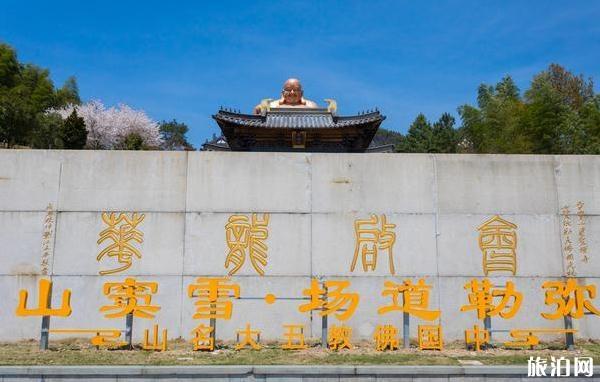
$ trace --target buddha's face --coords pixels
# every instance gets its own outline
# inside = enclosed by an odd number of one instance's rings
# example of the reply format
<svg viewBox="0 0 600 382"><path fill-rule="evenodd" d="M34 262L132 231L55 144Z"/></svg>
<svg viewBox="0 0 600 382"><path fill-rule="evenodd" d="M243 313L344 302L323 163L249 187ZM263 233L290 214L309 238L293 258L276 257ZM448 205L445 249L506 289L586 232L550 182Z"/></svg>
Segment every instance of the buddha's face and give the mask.
<svg viewBox="0 0 600 382"><path fill-rule="evenodd" d="M295 79L290 79L285 82L282 92L282 96L286 104L296 105L301 103L302 98L303 94L301 85L299 81Z"/></svg>

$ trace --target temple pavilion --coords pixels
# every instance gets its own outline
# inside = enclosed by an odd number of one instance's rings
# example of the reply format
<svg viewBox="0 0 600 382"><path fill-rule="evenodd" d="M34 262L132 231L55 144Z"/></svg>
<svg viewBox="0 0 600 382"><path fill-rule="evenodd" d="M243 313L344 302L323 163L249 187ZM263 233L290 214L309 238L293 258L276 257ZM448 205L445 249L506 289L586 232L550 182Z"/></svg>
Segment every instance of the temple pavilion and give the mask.
<svg viewBox="0 0 600 382"><path fill-rule="evenodd" d="M320 107L314 102L304 98L300 82L296 79L289 79L284 85L281 98L277 100L266 99L256 106L252 114L245 114L238 111L221 108L213 117L218 123L229 150L236 151L288 151L311 152L348 152L359 153L367 151L374 136L385 117L377 109L351 116L341 116L337 114L337 106L335 100L327 99L328 107Z"/></svg>

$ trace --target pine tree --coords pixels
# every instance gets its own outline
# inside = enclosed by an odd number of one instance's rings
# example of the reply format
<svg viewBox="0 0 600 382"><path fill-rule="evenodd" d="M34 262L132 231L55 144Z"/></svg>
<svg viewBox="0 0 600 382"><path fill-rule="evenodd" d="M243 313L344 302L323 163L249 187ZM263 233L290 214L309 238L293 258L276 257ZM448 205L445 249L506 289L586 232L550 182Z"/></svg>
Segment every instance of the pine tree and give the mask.
<svg viewBox="0 0 600 382"><path fill-rule="evenodd" d="M75 109L67 119L65 119L59 131L58 136L59 139L62 144L62 148L67 149L83 149L86 143L88 133L83 118L79 117Z"/></svg>
<svg viewBox="0 0 600 382"><path fill-rule="evenodd" d="M433 133L431 125L423 114L419 114L409 128L406 140L406 152L424 153L429 152L433 149Z"/></svg>
<svg viewBox="0 0 600 382"><path fill-rule="evenodd" d="M446 153L453 153L457 152L457 133L454 128L455 120L449 113L444 113L437 122L433 123L432 136L432 150L429 152Z"/></svg>
<svg viewBox="0 0 600 382"><path fill-rule="evenodd" d="M160 125L159 129L163 142L161 145L162 149L167 150L194 150L193 146L187 141L186 135L188 131L188 126L184 123L179 123L174 118L171 122L163 121Z"/></svg>

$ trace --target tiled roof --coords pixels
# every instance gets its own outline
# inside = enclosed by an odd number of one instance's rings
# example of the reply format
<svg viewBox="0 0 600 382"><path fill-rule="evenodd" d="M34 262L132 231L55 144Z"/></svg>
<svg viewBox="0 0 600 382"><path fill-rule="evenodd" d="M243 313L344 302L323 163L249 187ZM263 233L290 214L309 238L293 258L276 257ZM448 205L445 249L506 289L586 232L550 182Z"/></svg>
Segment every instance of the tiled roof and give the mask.
<svg viewBox="0 0 600 382"><path fill-rule="evenodd" d="M333 127L334 123L332 115L329 113L316 113L312 114L304 113L267 113L265 123L265 127L278 128L324 128Z"/></svg>
<svg viewBox="0 0 600 382"><path fill-rule="evenodd" d="M231 123L236 125L252 127L273 128L288 128L292 129L299 128L307 129L316 128L335 128L368 124L377 121L381 121L385 119L378 111L352 116L335 116L323 109L305 109L301 110L270 111L265 115L256 115L242 114L230 111L220 110L213 118L217 120Z"/></svg>

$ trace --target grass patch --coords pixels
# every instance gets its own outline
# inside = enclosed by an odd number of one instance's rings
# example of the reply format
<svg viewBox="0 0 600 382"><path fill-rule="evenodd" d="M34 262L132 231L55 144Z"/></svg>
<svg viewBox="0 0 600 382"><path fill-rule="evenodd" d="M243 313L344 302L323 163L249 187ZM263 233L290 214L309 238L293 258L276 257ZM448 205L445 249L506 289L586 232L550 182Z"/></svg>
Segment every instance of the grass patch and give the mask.
<svg viewBox="0 0 600 382"><path fill-rule="evenodd" d="M576 356L590 356L596 359L600 359L600 344L595 342L578 342L576 351L555 350L556 345L550 344L535 350L521 350L491 349L479 352L469 351L459 342L448 344L444 351L420 351L414 348L389 352L376 352L370 343L358 344L354 350L331 351L322 349L315 345L305 350L287 351L283 350L276 344L266 344L261 351L246 350L234 351L231 345L226 345L214 352L191 352L191 345L183 340L174 340L169 342L169 350L165 352L155 352L140 350L97 350L84 339L52 341L49 351L38 351L38 341L25 341L13 343L0 343L0 365L260 365L441 365L460 365L462 361L478 361L485 365L526 365L530 356L538 356L547 358L564 356L570 359Z"/></svg>

